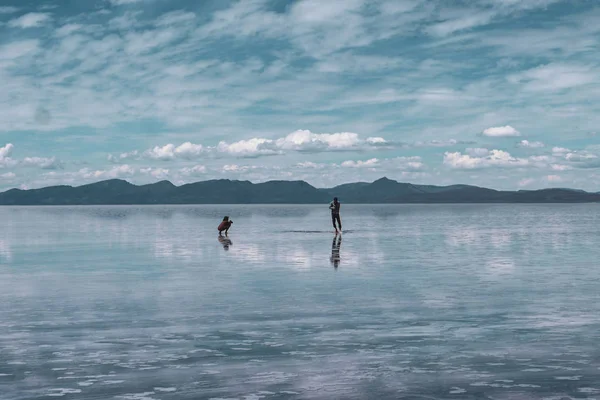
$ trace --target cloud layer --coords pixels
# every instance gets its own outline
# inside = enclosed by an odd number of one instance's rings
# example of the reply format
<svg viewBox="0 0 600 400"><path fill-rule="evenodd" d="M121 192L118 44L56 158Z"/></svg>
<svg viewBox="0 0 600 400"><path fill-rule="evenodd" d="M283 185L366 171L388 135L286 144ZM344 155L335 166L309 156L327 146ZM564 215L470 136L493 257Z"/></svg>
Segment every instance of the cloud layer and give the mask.
<svg viewBox="0 0 600 400"><path fill-rule="evenodd" d="M313 133L307 130L297 130L284 137L276 139L254 138L233 142L221 141L215 146L208 146L186 142L180 145L168 144L154 147L142 152L136 150L118 155L109 155L108 159L114 162L123 161L129 159L136 159L145 158L165 161L180 159L192 160L213 155L220 155L249 158L272 155L281 155L289 152L312 153L347 151L363 151L380 149L392 147L391 143L380 137L369 137L365 139L361 139L358 134L346 132L338 133Z"/></svg>
<svg viewBox="0 0 600 400"><path fill-rule="evenodd" d="M54 183L72 183L123 176L141 183L167 178L179 181L216 177L306 179L318 185L384 176L423 183L472 183L501 188L544 187L555 183L598 190L597 128L600 123L600 62L596 56L600 41L600 8L592 2L573 3L566 0L444 2L440 0L359 0L335 1L299 0L287 3L264 0L205 1L105 0L91 4L25 3L16 7L0 5L0 122L0 189L22 184L33 187ZM540 23L522 25L533 17Z"/></svg>

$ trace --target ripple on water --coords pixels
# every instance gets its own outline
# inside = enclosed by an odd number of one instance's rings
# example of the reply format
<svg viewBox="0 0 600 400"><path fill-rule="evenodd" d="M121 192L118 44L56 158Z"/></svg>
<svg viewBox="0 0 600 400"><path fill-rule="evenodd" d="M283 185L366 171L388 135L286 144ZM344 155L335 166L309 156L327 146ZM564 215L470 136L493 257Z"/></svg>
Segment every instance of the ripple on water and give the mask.
<svg viewBox="0 0 600 400"><path fill-rule="evenodd" d="M147 392L135 393L127 394L116 396L116 398L126 400L159 400L156 398L151 396L157 394L153 391L151 392Z"/></svg>
<svg viewBox="0 0 600 400"><path fill-rule="evenodd" d="M177 390L175 387L155 387L154 390L156 392L161 392L165 393L174 392Z"/></svg>
<svg viewBox="0 0 600 400"><path fill-rule="evenodd" d="M49 393L47 395L51 397L60 397L64 396L68 394L78 394L82 392L82 390L80 389L64 388L55 388L53 389L49 389Z"/></svg>

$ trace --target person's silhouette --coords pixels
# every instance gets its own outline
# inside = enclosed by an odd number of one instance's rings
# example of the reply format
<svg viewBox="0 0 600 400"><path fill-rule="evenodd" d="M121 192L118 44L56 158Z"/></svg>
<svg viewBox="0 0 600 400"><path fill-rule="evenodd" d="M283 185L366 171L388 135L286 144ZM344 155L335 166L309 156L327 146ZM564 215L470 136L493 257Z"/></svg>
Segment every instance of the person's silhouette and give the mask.
<svg viewBox="0 0 600 400"><path fill-rule="evenodd" d="M342 236L340 235L336 235L333 239L332 246L332 250L330 260L336 270L338 268L340 261L340 248L342 240Z"/></svg>
<svg viewBox="0 0 600 400"><path fill-rule="evenodd" d="M218 236L218 240L222 245L225 251L228 251L230 246L232 245L232 242L228 237L220 235Z"/></svg>

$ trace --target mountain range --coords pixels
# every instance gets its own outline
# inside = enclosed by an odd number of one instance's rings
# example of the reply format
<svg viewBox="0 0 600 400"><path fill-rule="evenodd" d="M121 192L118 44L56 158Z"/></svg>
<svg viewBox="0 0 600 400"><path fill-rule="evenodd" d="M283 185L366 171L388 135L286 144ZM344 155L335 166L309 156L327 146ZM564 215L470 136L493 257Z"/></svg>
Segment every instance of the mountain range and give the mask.
<svg viewBox="0 0 600 400"><path fill-rule="evenodd" d="M317 188L303 181L271 181L255 184L248 181L228 180L211 180L175 186L169 180L145 185L135 185L123 180L115 179L74 187L65 185L26 190L13 189L0 193L0 205L113 205L136 204L312 204L329 202L335 195L344 203L542 203L571 203L600 202L600 193L591 193L579 190L557 188L536 190L502 191L467 185L433 186L398 182L384 177L371 183L363 182L345 184L331 188Z"/></svg>

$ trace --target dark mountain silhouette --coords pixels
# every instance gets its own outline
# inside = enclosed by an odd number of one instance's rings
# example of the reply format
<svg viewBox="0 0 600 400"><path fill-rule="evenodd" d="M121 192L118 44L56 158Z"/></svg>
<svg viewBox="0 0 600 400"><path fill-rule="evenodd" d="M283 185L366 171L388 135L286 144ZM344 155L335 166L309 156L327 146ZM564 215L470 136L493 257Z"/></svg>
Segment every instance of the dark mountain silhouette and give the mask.
<svg viewBox="0 0 600 400"><path fill-rule="evenodd" d="M467 185L438 186L430 185L420 185L398 182L384 177L371 183L361 182L346 184L327 189L318 189L303 181L272 181L256 184L247 181L225 180L211 180L176 186L167 180L140 186L118 179L108 180L76 187L68 186L56 186L28 190L12 189L0 194L0 205L54 205L147 204L311 204L328 202L336 195L344 203L554 203L569 203L600 202L600 193L590 193L579 190L557 188L553 189L509 191L501 191Z"/></svg>

